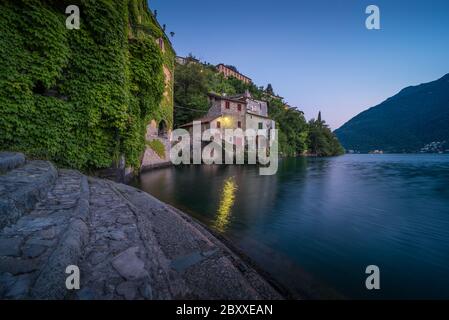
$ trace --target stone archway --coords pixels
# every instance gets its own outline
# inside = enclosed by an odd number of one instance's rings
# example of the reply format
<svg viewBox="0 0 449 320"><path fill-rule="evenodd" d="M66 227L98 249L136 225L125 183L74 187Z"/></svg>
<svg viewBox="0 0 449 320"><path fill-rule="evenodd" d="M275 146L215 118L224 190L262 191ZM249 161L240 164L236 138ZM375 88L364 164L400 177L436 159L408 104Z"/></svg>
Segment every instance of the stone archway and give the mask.
<svg viewBox="0 0 449 320"><path fill-rule="evenodd" d="M168 128L167 124L165 120L161 120L159 123L158 128L158 137L167 137L168 133Z"/></svg>

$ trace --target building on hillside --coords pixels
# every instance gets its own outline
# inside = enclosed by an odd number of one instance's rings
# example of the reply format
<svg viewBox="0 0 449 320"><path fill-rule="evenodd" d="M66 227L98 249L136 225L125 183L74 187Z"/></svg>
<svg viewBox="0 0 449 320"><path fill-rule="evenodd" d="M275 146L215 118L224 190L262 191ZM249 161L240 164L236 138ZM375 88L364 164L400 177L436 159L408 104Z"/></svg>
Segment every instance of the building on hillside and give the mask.
<svg viewBox="0 0 449 320"><path fill-rule="evenodd" d="M194 63L199 64L200 62L199 60L195 58L190 56L186 57L176 56L176 62L181 65L186 65L190 63Z"/></svg>
<svg viewBox="0 0 449 320"><path fill-rule="evenodd" d="M208 129L218 129L220 132L213 138L224 140L224 129L237 129L239 128L243 130L252 129L257 132L260 129L267 129L265 130L275 129L275 121L271 120L268 115L268 107L267 102L254 99L248 91L243 94L232 96L220 95L213 93L208 93L210 108L206 116L202 118L193 121L201 121L201 131L203 132ZM227 143L231 143L240 146L244 144L243 140L236 137L235 140L225 141ZM193 132L193 122L180 126L189 131L192 136ZM273 138L270 131L268 131L269 139Z"/></svg>
<svg viewBox="0 0 449 320"><path fill-rule="evenodd" d="M274 94L271 94L265 91L263 93L263 98L267 99L271 99L282 100L280 101L284 100L284 97Z"/></svg>
<svg viewBox="0 0 449 320"><path fill-rule="evenodd" d="M223 74L225 78L232 77L236 78L248 84L252 83L252 80L248 77L244 75L239 72L233 67L228 66L223 64L220 64L216 66L216 68L218 72Z"/></svg>
<svg viewBox="0 0 449 320"><path fill-rule="evenodd" d="M284 105L284 109L287 110L288 110L299 113L303 115L304 115L304 112L298 109L297 107L289 105L290 104L286 103Z"/></svg>
<svg viewBox="0 0 449 320"><path fill-rule="evenodd" d="M209 93L208 98L209 98L210 108L206 116L202 118L193 121L201 121L201 128L202 132L208 129L217 129L221 132L214 137L222 140L224 137L224 129L235 129L239 128L245 131L246 125L246 102L229 97L220 95L213 93ZM188 131L192 134L193 132L193 122L180 126ZM241 139L236 138L236 141L226 141L226 142L238 145L243 145L244 141Z"/></svg>
<svg viewBox="0 0 449 320"><path fill-rule="evenodd" d="M232 98L240 101L245 102L246 106L245 125L246 128L256 130L260 129L264 129L268 130L275 129L275 121L269 118L268 113L268 104L266 101L258 100L253 98L248 90L243 94L232 96Z"/></svg>

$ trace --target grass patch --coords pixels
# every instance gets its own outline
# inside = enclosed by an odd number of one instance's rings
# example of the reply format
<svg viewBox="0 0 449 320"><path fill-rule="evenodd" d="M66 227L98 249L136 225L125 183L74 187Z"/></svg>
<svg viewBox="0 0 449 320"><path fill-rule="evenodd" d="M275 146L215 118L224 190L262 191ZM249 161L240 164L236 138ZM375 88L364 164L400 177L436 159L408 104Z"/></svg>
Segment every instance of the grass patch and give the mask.
<svg viewBox="0 0 449 320"><path fill-rule="evenodd" d="M155 139L145 143L162 159L165 159L165 147L163 143L159 140Z"/></svg>

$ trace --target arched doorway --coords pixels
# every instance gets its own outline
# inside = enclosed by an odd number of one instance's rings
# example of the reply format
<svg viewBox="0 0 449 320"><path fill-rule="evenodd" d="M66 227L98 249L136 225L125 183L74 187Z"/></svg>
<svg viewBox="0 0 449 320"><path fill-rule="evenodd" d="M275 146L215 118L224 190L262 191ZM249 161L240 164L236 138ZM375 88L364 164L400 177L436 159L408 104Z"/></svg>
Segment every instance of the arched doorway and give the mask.
<svg viewBox="0 0 449 320"><path fill-rule="evenodd" d="M158 126L158 137L167 137L168 132L168 128L166 122L163 120L161 120Z"/></svg>

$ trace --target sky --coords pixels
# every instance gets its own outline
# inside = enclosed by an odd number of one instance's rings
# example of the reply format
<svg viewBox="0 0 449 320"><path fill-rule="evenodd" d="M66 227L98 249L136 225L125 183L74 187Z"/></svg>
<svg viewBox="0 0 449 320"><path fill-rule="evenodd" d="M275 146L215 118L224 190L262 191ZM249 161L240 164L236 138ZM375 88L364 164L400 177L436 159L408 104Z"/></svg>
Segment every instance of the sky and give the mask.
<svg viewBox="0 0 449 320"><path fill-rule="evenodd" d="M151 10L156 10L159 23L167 25L167 32L176 32L172 40L177 55L185 56L191 53L205 61L214 64L223 63L236 66L240 72L250 77L257 86L264 86L271 83L276 93L284 97L287 102L303 111L307 119L316 117L319 111L332 129L336 129L360 112L378 104L395 94L405 87L436 80L449 72L449 0L439 0L275 0L149 0ZM365 21L369 15L364 12L371 3L380 8L380 30L368 30L365 26Z"/></svg>

